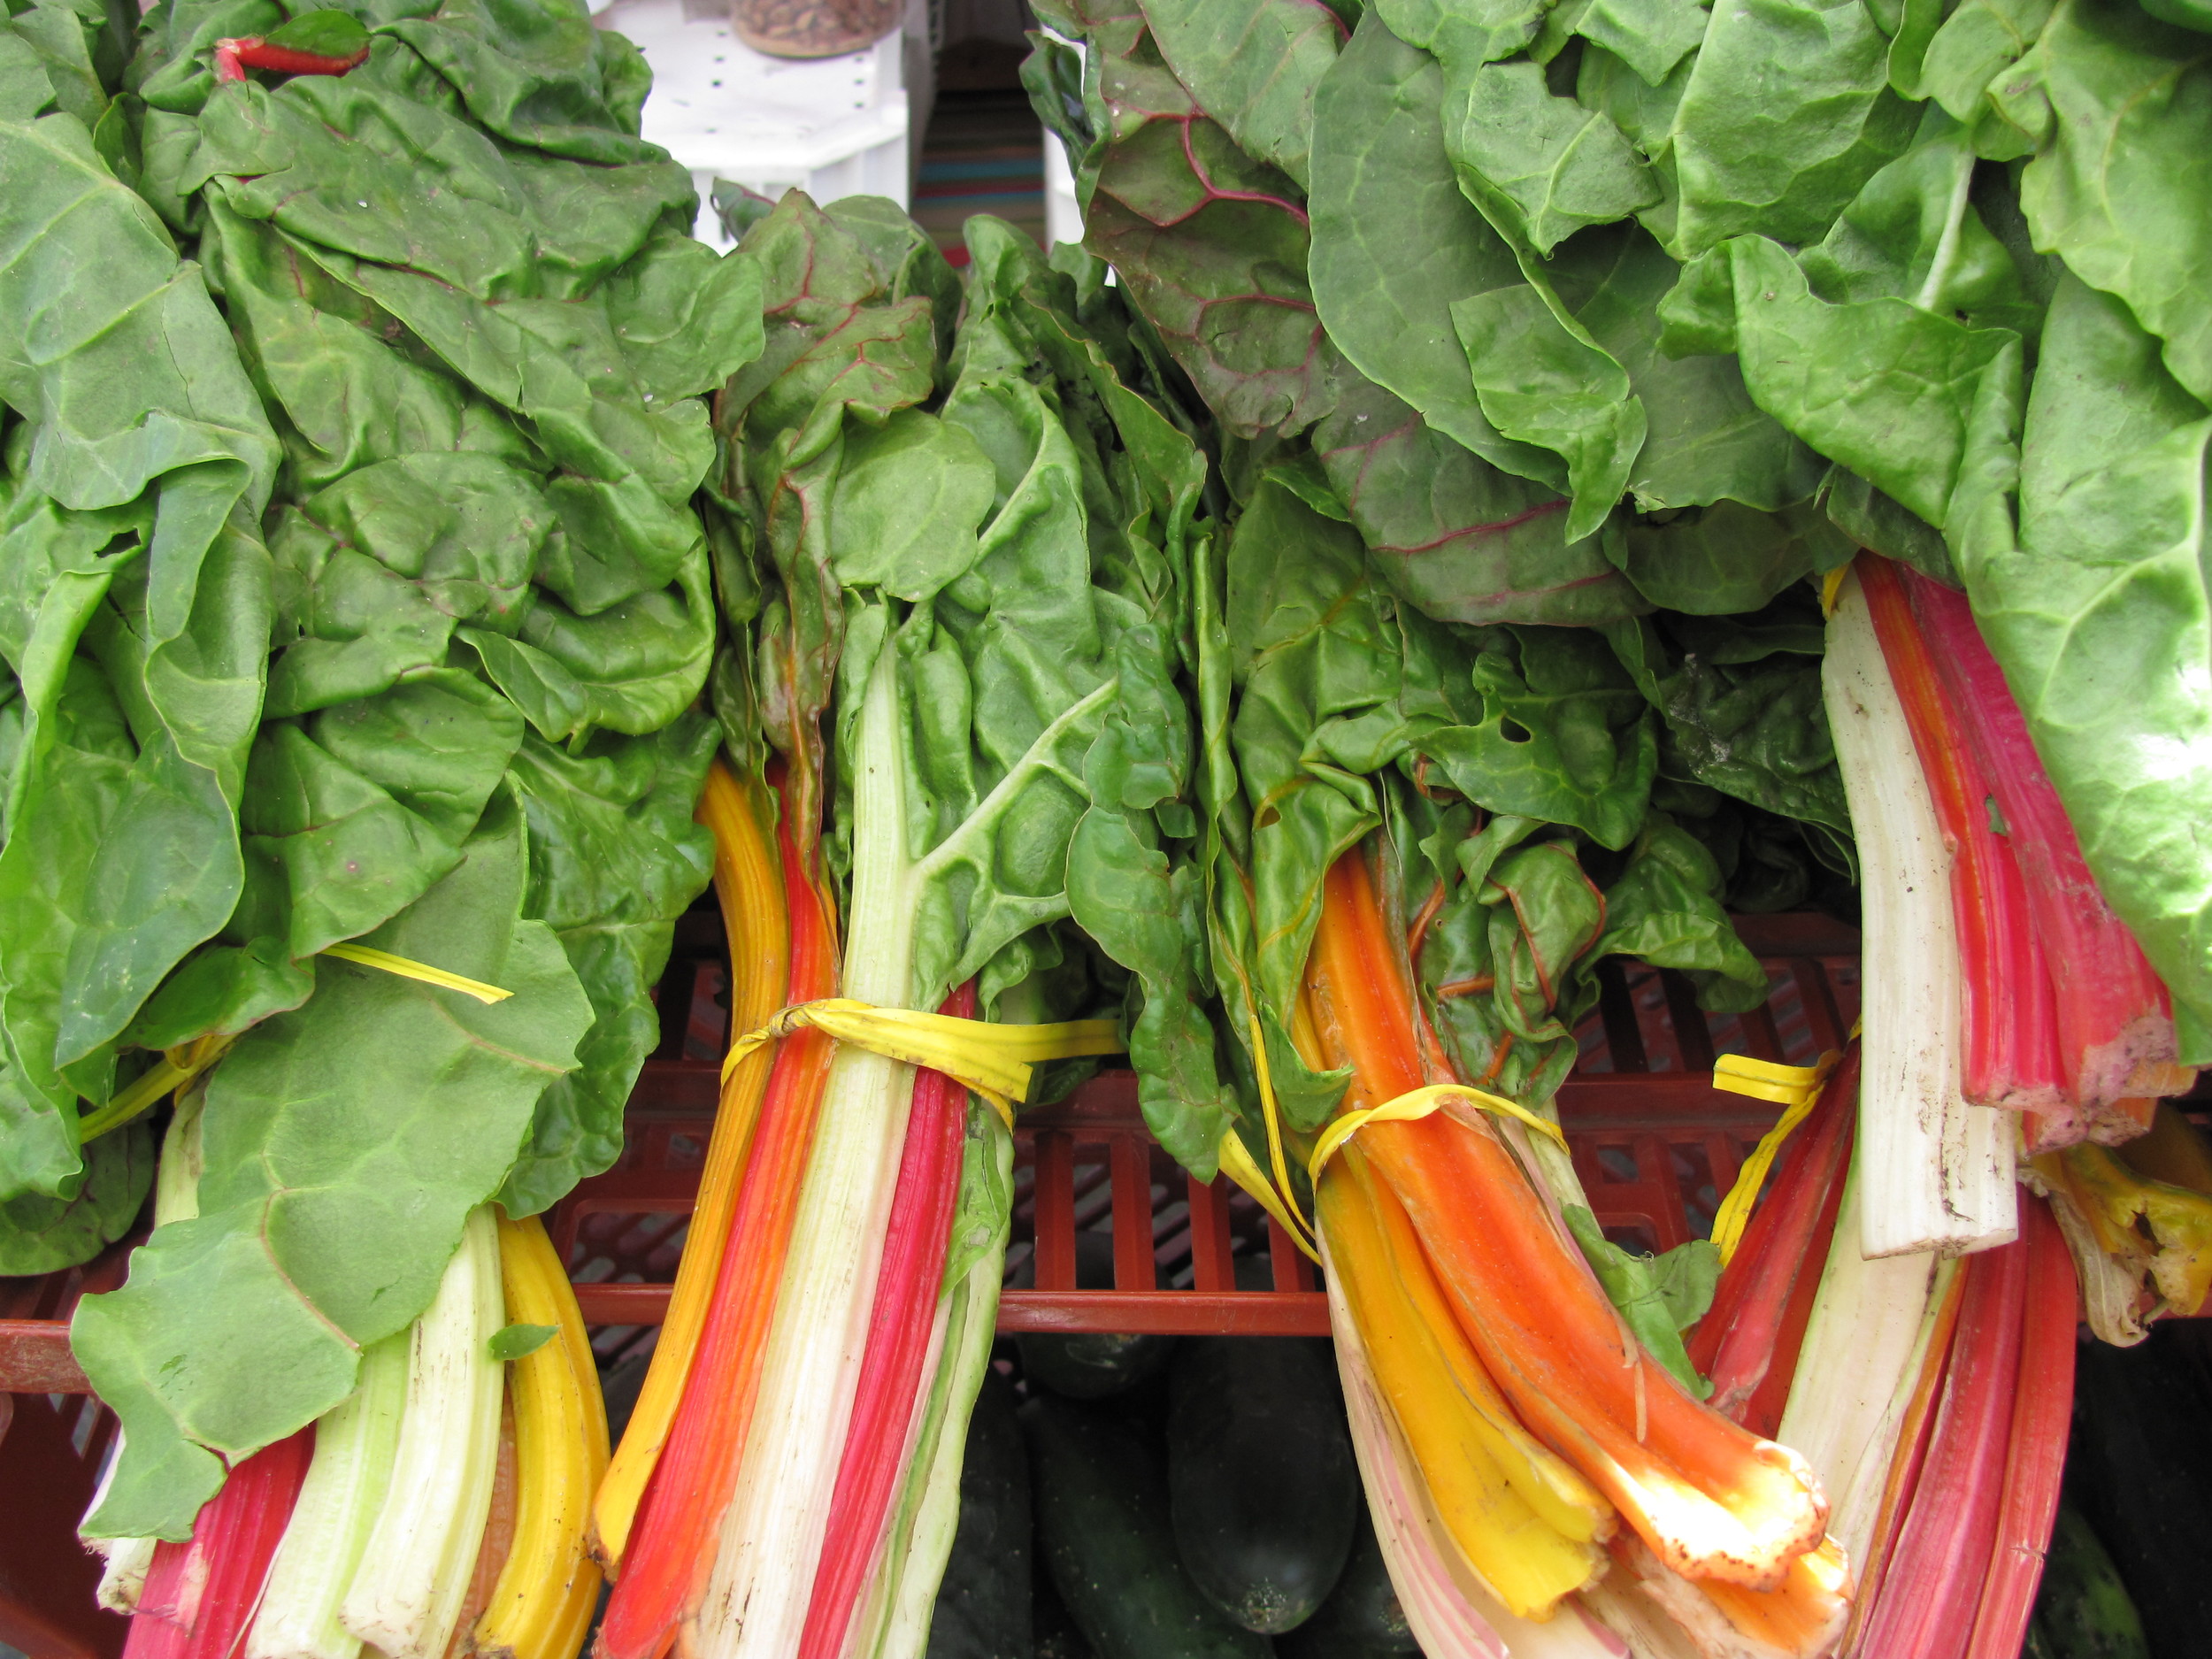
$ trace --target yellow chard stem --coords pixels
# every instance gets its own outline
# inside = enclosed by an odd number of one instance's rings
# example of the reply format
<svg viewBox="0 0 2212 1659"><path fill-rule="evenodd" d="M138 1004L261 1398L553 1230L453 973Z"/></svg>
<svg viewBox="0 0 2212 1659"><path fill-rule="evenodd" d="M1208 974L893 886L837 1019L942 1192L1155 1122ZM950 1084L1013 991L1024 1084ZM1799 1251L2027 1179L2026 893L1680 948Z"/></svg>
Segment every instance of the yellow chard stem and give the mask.
<svg viewBox="0 0 2212 1659"><path fill-rule="evenodd" d="M640 1502L672 1425L705 1320L774 1050L764 1046L726 1071L696 1202L664 1325L639 1399L594 1502L590 1529L593 1551L611 1577L618 1573ZM696 817L715 836L715 887L725 921L731 964L730 1012L732 1033L753 1030L777 1010L788 988L790 940L780 873L764 823L774 807L757 784L740 780L718 757L710 768Z"/></svg>
<svg viewBox="0 0 2212 1659"><path fill-rule="evenodd" d="M512 1545L473 1636L472 1652L499 1659L575 1659L588 1629L602 1578L585 1546L590 1500L609 1460L605 1412L580 1312L560 1261L537 1217L499 1221L502 1281L508 1318L516 1323L553 1325L558 1335L533 1352L509 1363L507 1381L516 1441L518 1490Z"/></svg>

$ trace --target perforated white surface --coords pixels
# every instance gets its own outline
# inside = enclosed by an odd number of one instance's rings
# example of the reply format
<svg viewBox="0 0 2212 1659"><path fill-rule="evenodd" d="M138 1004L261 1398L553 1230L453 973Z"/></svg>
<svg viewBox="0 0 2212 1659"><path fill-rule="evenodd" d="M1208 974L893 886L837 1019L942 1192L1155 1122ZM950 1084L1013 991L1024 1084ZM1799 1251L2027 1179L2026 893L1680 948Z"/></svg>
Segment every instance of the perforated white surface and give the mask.
<svg viewBox="0 0 2212 1659"><path fill-rule="evenodd" d="M795 186L824 203L854 194L884 195L905 205L909 197L910 99L904 82L905 60L913 45L907 32L895 33L864 50L826 59L787 60L759 54L738 41L723 11L688 19L683 0L616 0L593 19L600 27L618 30L638 45L655 77L642 115L642 134L693 172L703 204L696 234L719 245L723 238L706 202L713 179L726 178L773 197Z"/></svg>

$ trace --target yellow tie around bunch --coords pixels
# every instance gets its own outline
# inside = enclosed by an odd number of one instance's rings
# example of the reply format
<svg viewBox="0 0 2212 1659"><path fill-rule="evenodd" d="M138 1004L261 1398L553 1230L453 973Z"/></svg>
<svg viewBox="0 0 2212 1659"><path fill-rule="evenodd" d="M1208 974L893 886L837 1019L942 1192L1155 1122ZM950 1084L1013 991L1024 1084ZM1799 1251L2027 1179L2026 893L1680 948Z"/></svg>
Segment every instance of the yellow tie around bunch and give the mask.
<svg viewBox="0 0 2212 1659"><path fill-rule="evenodd" d="M1814 1067L1790 1065L1734 1054L1721 1056L1715 1065L1714 1087L1785 1106L1784 1114L1742 1164L1736 1181L1716 1211L1711 1237L1724 1267L1738 1248L1752 1210L1783 1141L1806 1119L1817 1102L1827 1079L1842 1056L1831 1050Z"/></svg>
<svg viewBox="0 0 2212 1659"><path fill-rule="evenodd" d="M1123 1052L1116 1021L1101 1019L1029 1025L1003 1025L906 1009L883 1008L847 998L827 998L785 1008L757 1030L741 1035L732 1045L722 1065L725 1079L743 1057L768 1041L805 1027L895 1060L941 1071L989 1102L1011 1130L1015 1105L1026 1098L1035 1064L1044 1061Z"/></svg>
<svg viewBox="0 0 2212 1659"><path fill-rule="evenodd" d="M1251 1039L1273 1172L1273 1179L1254 1162L1233 1126L1225 1131L1219 1147L1220 1168L1289 1233L1301 1249L1318 1263L1314 1229L1298 1208L1284 1160L1278 1110L1259 1022L1252 1020ZM1564 1134L1555 1125L1505 1097L1466 1085L1445 1084L1416 1088L1374 1107L1340 1114L1324 1128L1305 1163L1310 1179L1317 1185L1324 1168L1353 1135L1371 1122L1418 1121L1442 1108L1448 1101L1463 1100L1487 1111L1512 1117L1565 1145Z"/></svg>

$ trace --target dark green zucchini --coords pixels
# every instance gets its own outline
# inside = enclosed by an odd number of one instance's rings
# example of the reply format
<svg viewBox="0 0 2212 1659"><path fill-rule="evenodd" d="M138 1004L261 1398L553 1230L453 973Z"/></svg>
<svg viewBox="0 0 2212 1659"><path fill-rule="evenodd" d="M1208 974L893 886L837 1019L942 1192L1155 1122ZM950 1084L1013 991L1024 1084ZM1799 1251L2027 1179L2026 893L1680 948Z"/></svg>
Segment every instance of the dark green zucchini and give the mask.
<svg viewBox="0 0 2212 1659"><path fill-rule="evenodd" d="M1277 1641L1279 1659L1329 1659L1333 1652L1351 1655L1417 1653L1419 1647L1390 1580L1382 1552L1363 1502L1359 1507L1354 1547L1337 1584L1311 1619Z"/></svg>
<svg viewBox="0 0 2212 1659"><path fill-rule="evenodd" d="M1031 1399L1018 1413L1030 1451L1038 1541L1060 1600L1098 1659L1268 1659L1269 1642L1230 1622L1202 1594L1179 1561L1168 1520L1165 1476L1157 1450L1133 1424L1110 1412L1043 1394Z"/></svg>
<svg viewBox="0 0 2212 1659"><path fill-rule="evenodd" d="M1092 1333L1078 1334L1025 1333L1017 1338L1025 1377L1066 1398L1094 1401L1119 1394L1158 1373L1173 1352L1174 1337ZM1077 1234L1077 1285L1084 1290L1110 1289L1114 1283L1111 1240L1109 1234L1087 1232ZM1033 1283L1029 1265L1025 1263L1017 1282Z"/></svg>
<svg viewBox="0 0 2212 1659"><path fill-rule="evenodd" d="M2212 1390L2205 1386L2195 1348L2201 1335L2169 1322L2154 1326L2145 1342L2124 1349L2091 1340L2078 1347L2074 1432L2069 1448L2066 1493L2107 1550L2134 1605L2152 1659L2201 1659L2212 1644Z"/></svg>
<svg viewBox="0 0 2212 1659"><path fill-rule="evenodd" d="M2046 1659L2149 1659L2142 1623L2108 1553L2078 1510L2062 1502L2047 1555L2033 1620Z"/></svg>
<svg viewBox="0 0 2212 1659"><path fill-rule="evenodd" d="M1267 1635L1291 1630L1309 1619L1334 1587L1351 1552L1363 1503L1335 1364L1325 1341L1291 1338L1210 1337L1186 1340L1172 1369L1168 1429L1168 1471L1173 1529L1184 1564L1202 1592L1241 1626Z"/></svg>
<svg viewBox="0 0 2212 1659"><path fill-rule="evenodd" d="M1016 1404L1011 1383L995 1370L987 1371L969 1423L961 1475L959 1523L932 1617L926 1659L1033 1659L1031 1489L1025 1446L1015 1417Z"/></svg>

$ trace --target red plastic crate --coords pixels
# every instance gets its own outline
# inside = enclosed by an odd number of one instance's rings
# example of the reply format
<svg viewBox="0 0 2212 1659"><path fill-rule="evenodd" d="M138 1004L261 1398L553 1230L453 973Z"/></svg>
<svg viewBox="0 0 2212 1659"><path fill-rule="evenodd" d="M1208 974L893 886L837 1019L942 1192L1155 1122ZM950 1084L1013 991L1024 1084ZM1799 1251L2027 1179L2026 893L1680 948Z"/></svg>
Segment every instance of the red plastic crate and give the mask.
<svg viewBox="0 0 2212 1659"><path fill-rule="evenodd" d="M1309 1264L1249 1198L1225 1182L1192 1182L1153 1141L1137 1109L1133 1076L1109 1071L1056 1105L1022 1114L1017 1133L1015 1218L1009 1276L1028 1267L1034 1282L1003 1293L999 1325L1005 1330L1325 1334L1325 1304ZM1585 1027L1582 1059L1559 1093L1560 1113L1594 1211L1611 1237L1639 1248L1663 1249L1705 1233L1745 1154L1774 1118L1770 1105L1711 1088L1714 1054L1732 1050L1804 1064L1839 1043L1857 1012L1856 933L1817 915L1740 918L1745 941L1775 976L1767 1006L1743 1018L1705 1016L1681 975L1605 964L1600 1009ZM643 1070L628 1112L626 1148L615 1169L582 1183L548 1218L604 1359L640 1347L664 1316L711 1125L726 1024L720 926L710 911L686 917L664 984L662 1045ZM65 1321L79 1295L120 1281L128 1240L82 1268L40 1280L0 1280L0 1392L81 1394L88 1386L66 1348ZM1077 1233L1101 1232L1113 1240L1114 1288L1076 1288ZM1263 1263L1263 1289L1237 1288L1238 1261Z"/></svg>
<svg viewBox="0 0 2212 1659"><path fill-rule="evenodd" d="M1249 1198L1225 1182L1194 1183L1154 1142L1139 1113L1133 1074L1102 1072L1061 1103L1022 1114L1017 1133L1016 1209L1009 1277L1030 1280L1002 1294L1000 1330L1325 1335L1328 1315L1310 1264ZM1664 1248L1705 1232L1745 1153L1773 1119L1772 1107L1709 1087L1713 1054L1733 1049L1802 1064L1839 1041L1857 1011L1856 934L1817 916L1742 918L1744 938L1776 976L1768 1006L1741 1019L1703 1016L1679 975L1605 966L1600 1010L1585 1028L1581 1060L1559 1094L1562 1118L1594 1211L1610 1235L1638 1248ZM642 1354L664 1315L711 1124L726 1025L719 920L703 910L685 917L663 985L661 1048L647 1064L628 1110L626 1145L617 1168L585 1182L548 1216L603 1364ZM81 1268L36 1279L0 1279L0 1489L37 1498L0 1507L0 1640L42 1659L101 1659L119 1652L125 1622L92 1606L96 1566L73 1539L114 1425L93 1401L66 1344L66 1320L79 1296L118 1285L140 1233ZM1077 1288L1077 1237L1101 1233L1111 1242L1112 1289Z"/></svg>
<svg viewBox="0 0 2212 1659"><path fill-rule="evenodd" d="M1326 1334L1326 1304L1307 1262L1249 1198L1226 1182L1194 1183L1154 1143L1138 1111L1133 1075L1105 1071L1059 1103L1022 1113L1017 1131L1015 1221L1008 1260L1010 1279L1029 1266L1034 1281L1002 1293L1001 1331L1105 1331L1171 1333ZM1740 918L1740 932L1775 979L1768 1005L1745 1017L1704 1015L1683 976L1609 963L1601 971L1601 1004L1585 1029L1582 1057L1559 1094L1562 1118L1597 1217L1617 1241L1651 1251L1704 1235L1745 1155L1774 1119L1774 1107L1710 1087L1714 1054L1732 1050L1806 1064L1842 1041L1857 1012L1857 933L1821 916ZM618 1169L583 1183L549 1218L605 1358L640 1348L664 1312L710 1124L725 1032L719 940L710 916L694 916L663 986L687 987L688 999L664 1006L664 1047L648 1065L630 1111L628 1144ZM1075 1240L1078 1232L1103 1233L1113 1242L1114 1288L1076 1289ZM1265 1289L1237 1289L1238 1260L1260 1262Z"/></svg>

